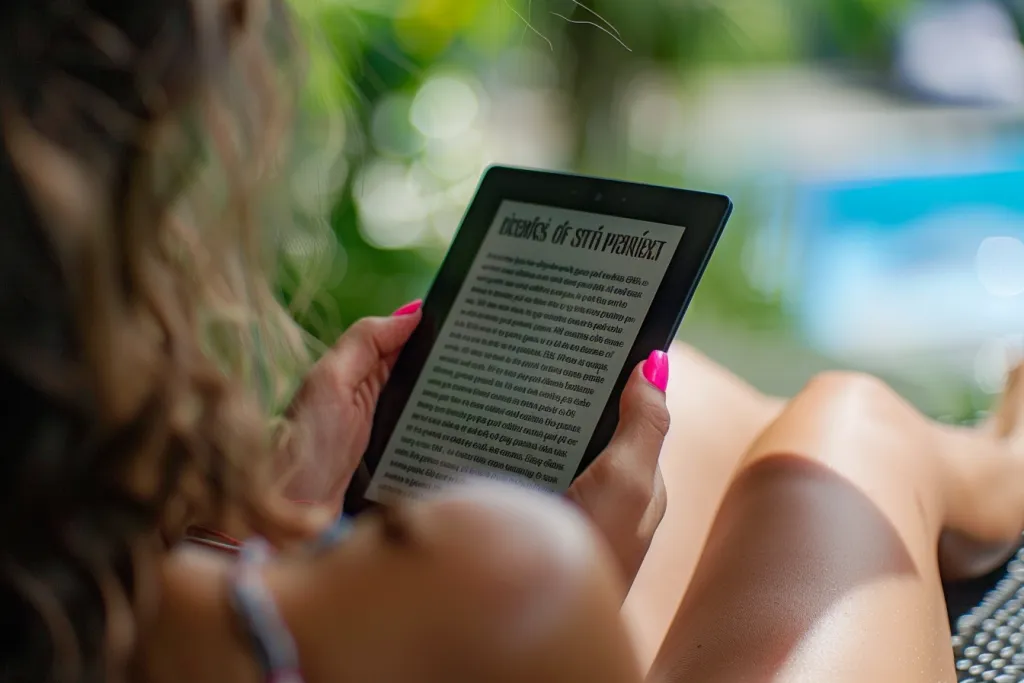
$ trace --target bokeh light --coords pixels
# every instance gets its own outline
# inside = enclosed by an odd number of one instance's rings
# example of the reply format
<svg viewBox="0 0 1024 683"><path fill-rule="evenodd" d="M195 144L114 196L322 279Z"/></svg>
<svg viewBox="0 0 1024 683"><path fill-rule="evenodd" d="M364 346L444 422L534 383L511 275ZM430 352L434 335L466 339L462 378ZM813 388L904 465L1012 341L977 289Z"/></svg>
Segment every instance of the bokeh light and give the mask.
<svg viewBox="0 0 1024 683"><path fill-rule="evenodd" d="M425 137L437 141L451 141L468 132L475 124L481 108L480 99L472 86L464 78L448 75L431 77L421 87L413 101L410 114L411 122Z"/></svg>
<svg viewBox="0 0 1024 683"><path fill-rule="evenodd" d="M382 249L407 249L418 244L426 229L424 218L428 214L429 203L424 190L415 175L409 172L409 167L399 162L380 160L370 165L359 178L356 199L359 208L361 221L361 233L368 243Z"/></svg>
<svg viewBox="0 0 1024 683"><path fill-rule="evenodd" d="M405 93L396 93L387 96L377 105L373 113L371 124L371 135L375 148L384 155L395 157L407 157L420 151L425 143L422 134L411 124L410 115L413 99Z"/></svg>
<svg viewBox="0 0 1024 683"><path fill-rule="evenodd" d="M1024 96L1024 4L999 0L762 0L642 3L621 0L481 0L292 0L320 39L311 41L311 85L291 190L304 232L286 245L287 260L319 274L324 258L333 260L322 295L336 299L346 325L362 314L378 314L424 293L488 164L506 164L581 172L732 194L738 208L682 328L683 337L771 394L790 395L815 372L842 365L880 374L926 411L953 415L1002 383L1005 366L992 358L1024 326ZM329 224L337 239L332 246L318 241L316 215ZM324 125L315 119L337 114L343 125Z"/></svg>
<svg viewBox="0 0 1024 683"><path fill-rule="evenodd" d="M975 380L982 391L991 395L999 394L1004 388L1008 374L1022 358L1021 352L1024 347L1024 337L1017 335L1010 337L999 337L986 341L978 351L975 361Z"/></svg>
<svg viewBox="0 0 1024 683"><path fill-rule="evenodd" d="M978 276L986 291L997 297L1013 297L1024 293L1024 245L1019 238L998 236L985 238L978 250L976 260Z"/></svg>

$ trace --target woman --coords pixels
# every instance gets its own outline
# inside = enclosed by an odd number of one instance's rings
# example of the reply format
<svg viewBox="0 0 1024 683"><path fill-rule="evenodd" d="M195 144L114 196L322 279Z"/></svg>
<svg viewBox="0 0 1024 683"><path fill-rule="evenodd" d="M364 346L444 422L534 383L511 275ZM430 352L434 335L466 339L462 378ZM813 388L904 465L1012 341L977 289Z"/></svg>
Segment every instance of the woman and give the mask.
<svg viewBox="0 0 1024 683"><path fill-rule="evenodd" d="M656 355L636 371L623 397L622 424L612 444L570 492L574 508L524 491L476 485L360 522L338 542L305 543L325 529L366 439L372 408L395 354L420 320L417 307L355 326L313 370L288 411L289 429L269 434L264 417L287 393L279 377L299 362L293 333L266 284L265 239L256 226L252 199L273 168L281 120L277 64L284 16L277 3L242 0L80 0L8 0L0 9L0 209L4 222L0 262L0 418L6 439L0 547L1 678L13 681L362 681L501 680L621 682L654 681L953 680L939 569L971 576L999 561L1016 543L1024 515L1018 486L1020 385L1013 380L997 419L980 431L959 430L929 423L874 379L844 375L821 376L788 404L766 399L685 349L674 350L673 429L666 450L664 487L657 463L668 421L665 399L666 359ZM278 559L254 565L179 547L187 526L206 523L265 537L281 551ZM221 175L195 175L205 148L213 150ZM204 201L182 207L183 196L199 187ZM290 504L287 498L316 499L314 509Z"/></svg>
<svg viewBox="0 0 1024 683"><path fill-rule="evenodd" d="M413 599L440 598L448 585L495 631L523 618L518 600L604 553L557 505L543 528L520 539L504 531L523 527L519 492L454 497L360 525L344 545L311 555L286 553L320 533L339 505L351 465L365 447L375 400L396 352L420 320L415 306L388 320L370 320L356 325L312 373L292 404L287 425L271 433L265 416L288 396L287 375L302 363L301 340L269 288L268 236L254 222L255 201L280 156L278 138L288 114L281 92L289 82L287 18L280 3L255 0L157 0L153 2L14 0L0 5L0 240L0 419L5 437L0 554L0 611L4 626L0 677L19 682L142 679L241 681L257 676L257 653L240 627L258 623L242 604L247 581L274 597L254 607L283 612L309 680L333 680L335 667L357 665L380 622L340 618L355 606L347 590L378 579L377 618L408 598L403 615L426 615ZM656 356L646 378L639 368L626 393L623 424L607 453L573 492L614 542L623 575L635 574L665 503L656 486L657 458L667 424L663 359ZM232 562L175 552L190 526L203 524L265 536L291 559L239 577ZM430 665L439 676L454 658L420 646L421 654L375 657L411 678ZM589 581L598 591L618 591L622 579L601 560ZM595 609L613 615L618 604L597 602L569 612L582 624ZM554 505L526 497L529 517L538 522ZM481 534L517 558L498 566ZM502 599L482 599L499 577L512 578ZM559 599L582 602L590 589L560 590ZM463 659L498 665L482 646ZM422 618L423 636L452 630ZM312 510L287 502L297 496L324 504ZM341 660L320 646L356 648ZM552 565L554 547L572 553Z"/></svg>

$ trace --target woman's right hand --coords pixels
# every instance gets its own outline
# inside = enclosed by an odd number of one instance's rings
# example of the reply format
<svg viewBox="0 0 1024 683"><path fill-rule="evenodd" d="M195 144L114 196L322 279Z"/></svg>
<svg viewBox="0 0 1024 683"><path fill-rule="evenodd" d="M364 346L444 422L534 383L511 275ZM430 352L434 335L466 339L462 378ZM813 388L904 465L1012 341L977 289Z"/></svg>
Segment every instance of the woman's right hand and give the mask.
<svg viewBox="0 0 1024 683"><path fill-rule="evenodd" d="M569 489L568 496L584 512L604 538L617 561L627 586L632 584L650 547L653 537L665 514L667 499L659 463L661 450L670 425L670 417L665 398L669 372L667 354L657 351L634 371L623 392L620 404L620 420L617 431L606 449Z"/></svg>

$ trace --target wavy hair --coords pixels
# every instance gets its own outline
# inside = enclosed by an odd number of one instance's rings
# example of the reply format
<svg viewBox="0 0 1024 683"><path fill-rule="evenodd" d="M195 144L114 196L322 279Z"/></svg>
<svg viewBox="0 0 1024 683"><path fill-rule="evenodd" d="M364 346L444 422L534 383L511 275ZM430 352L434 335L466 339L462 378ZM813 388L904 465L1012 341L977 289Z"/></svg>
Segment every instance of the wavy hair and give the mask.
<svg viewBox="0 0 1024 683"><path fill-rule="evenodd" d="M288 395L292 373L306 362L303 338L275 297L270 281L278 234L258 224L260 189L279 166L297 68L290 25L280 0L5 0L0 5L0 440L0 681L82 683L120 680L132 647L134 621L152 578L152 560L193 521L212 519L228 506L240 508L255 529L285 535L298 531L298 523L270 504L274 446L267 417Z"/></svg>

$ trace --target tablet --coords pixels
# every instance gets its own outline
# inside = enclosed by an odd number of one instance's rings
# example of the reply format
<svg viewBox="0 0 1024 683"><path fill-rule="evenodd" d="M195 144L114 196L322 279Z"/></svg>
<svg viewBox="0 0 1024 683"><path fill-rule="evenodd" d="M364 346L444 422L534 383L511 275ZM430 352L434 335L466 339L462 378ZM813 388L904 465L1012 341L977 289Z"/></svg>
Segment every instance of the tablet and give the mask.
<svg viewBox="0 0 1024 683"><path fill-rule="evenodd" d="M608 444L617 425L620 394L633 369L656 349L667 350L731 212L732 202L726 196L581 176L502 167L488 169L423 306L423 320L401 354L378 403L370 443L346 497L345 510L349 515L405 498L414 498L472 476L505 480L556 493L562 493Z"/></svg>

